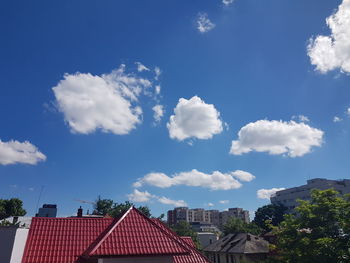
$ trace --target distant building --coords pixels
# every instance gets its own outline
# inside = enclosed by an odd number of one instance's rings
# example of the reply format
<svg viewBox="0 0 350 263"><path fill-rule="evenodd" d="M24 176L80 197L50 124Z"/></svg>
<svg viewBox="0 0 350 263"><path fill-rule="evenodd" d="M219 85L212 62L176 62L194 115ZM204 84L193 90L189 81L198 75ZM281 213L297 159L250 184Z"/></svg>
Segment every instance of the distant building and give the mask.
<svg viewBox="0 0 350 263"><path fill-rule="evenodd" d="M219 212L218 210L206 210L202 208L189 209L188 207L179 207L168 211L167 216L168 214L168 224L173 225L181 221L185 221L191 223L211 224L216 226L220 228L227 223L228 219L232 217L238 218L247 223L251 222L249 218L249 213L247 210L243 210L243 208L230 208L226 211Z"/></svg>
<svg viewBox="0 0 350 263"><path fill-rule="evenodd" d="M39 208L39 210L37 214L36 213L36 217L48 217L55 218L57 215L57 205L55 204L44 204L42 208Z"/></svg>
<svg viewBox="0 0 350 263"><path fill-rule="evenodd" d="M332 188L342 194L350 193L350 179L338 180L331 180L319 178L314 178L316 179L307 180L307 184L297 187L290 188L276 192L276 194L270 198L272 204L282 204L288 208L287 212L291 212L298 204L297 199L307 200L311 200L311 190L314 189L324 190L327 189Z"/></svg>
<svg viewBox="0 0 350 263"><path fill-rule="evenodd" d="M216 263L230 263L253 262L259 262L267 258L269 251L269 243L261 237L256 236L248 233L238 233L236 234L230 234L207 246L203 250L211 262Z"/></svg>
<svg viewBox="0 0 350 263"><path fill-rule="evenodd" d="M197 235L199 242L202 248L204 248L211 244L212 244L218 240L219 238L218 234L217 234L210 232L199 232Z"/></svg>

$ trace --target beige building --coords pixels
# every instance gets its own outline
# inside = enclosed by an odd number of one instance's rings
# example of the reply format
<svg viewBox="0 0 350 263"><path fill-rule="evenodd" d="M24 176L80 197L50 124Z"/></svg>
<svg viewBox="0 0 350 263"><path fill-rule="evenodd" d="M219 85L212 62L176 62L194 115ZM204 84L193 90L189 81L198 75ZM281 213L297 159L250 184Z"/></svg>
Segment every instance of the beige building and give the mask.
<svg viewBox="0 0 350 263"><path fill-rule="evenodd" d="M289 209L286 211L291 212L298 204L297 199L310 200L311 196L311 190L316 189L323 190L332 188L342 194L350 193L350 179L338 180L331 180L319 178L314 178L316 179L307 180L307 184L297 187L290 188L276 192L276 194L270 198L272 204L281 204L287 207Z"/></svg>

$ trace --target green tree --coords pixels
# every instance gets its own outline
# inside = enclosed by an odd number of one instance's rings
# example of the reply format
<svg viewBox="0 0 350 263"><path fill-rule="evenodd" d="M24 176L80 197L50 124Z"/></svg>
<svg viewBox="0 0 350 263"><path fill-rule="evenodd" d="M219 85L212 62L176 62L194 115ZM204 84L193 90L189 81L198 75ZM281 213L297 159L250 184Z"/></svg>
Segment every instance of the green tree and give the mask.
<svg viewBox="0 0 350 263"><path fill-rule="evenodd" d="M93 214L106 216L107 214L115 218L118 217L125 212L132 206L134 206L134 204L128 201L126 201L123 203L115 203L113 200L109 199L101 199L99 196L98 199L95 204ZM152 216L151 215L150 209L146 206L139 206L137 209L139 210L148 217Z"/></svg>
<svg viewBox="0 0 350 263"><path fill-rule="evenodd" d="M339 193L331 189L322 191L318 190L312 190L310 201L305 201L299 200L299 205L296 209L296 215L286 215L284 221L275 229L277 237L277 250L280 256L280 261L288 263L311 263L315 262L322 263L341 263L350 262L350 200L349 196L339 196Z"/></svg>
<svg viewBox="0 0 350 263"><path fill-rule="evenodd" d="M26 214L26 210L23 209L23 201L17 198L12 198L10 199L0 199L0 220L4 219L11 216L23 216Z"/></svg>
<svg viewBox="0 0 350 263"><path fill-rule="evenodd" d="M284 219L284 214L286 213L287 207L286 207L282 205L270 204L259 208L258 209L255 213L255 216L253 221L252 222L256 224L259 227L265 231L263 232L268 232L272 230L271 224L273 226L278 226Z"/></svg>
<svg viewBox="0 0 350 263"><path fill-rule="evenodd" d="M197 232L194 231L189 223L185 221L181 221L170 228L180 236L186 236L191 237L194 242L195 243L197 248L199 249L201 248L197 233Z"/></svg>
<svg viewBox="0 0 350 263"><path fill-rule="evenodd" d="M224 234L226 235L232 233L250 233L255 235L259 235L260 234L262 230L254 223L247 223L240 219L235 217L230 217L227 222L224 226Z"/></svg>

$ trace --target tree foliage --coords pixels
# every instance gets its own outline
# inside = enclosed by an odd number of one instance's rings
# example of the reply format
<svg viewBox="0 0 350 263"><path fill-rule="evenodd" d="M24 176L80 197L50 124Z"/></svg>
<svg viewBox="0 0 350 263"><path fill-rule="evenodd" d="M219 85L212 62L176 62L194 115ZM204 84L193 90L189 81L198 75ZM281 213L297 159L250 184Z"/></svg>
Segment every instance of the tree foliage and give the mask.
<svg viewBox="0 0 350 263"><path fill-rule="evenodd" d="M305 263L311 263L315 262L322 263L341 263L350 262L350 196L341 197L338 192L329 189L324 191L316 190L311 191L311 201L305 201L299 200L299 205L296 209L296 215L289 215L285 216L285 220L276 228L277 242L277 249L281 262L292 263L292 262Z"/></svg>
<svg viewBox="0 0 350 263"><path fill-rule="evenodd" d="M231 217L224 226L224 234L226 235L232 233L250 233L252 234L257 235L261 234L262 230L254 223L247 223L240 219L235 217Z"/></svg>
<svg viewBox="0 0 350 263"><path fill-rule="evenodd" d="M199 250L200 248L200 243L198 237L197 232L194 231L189 223L185 221L181 221L171 227L173 231L177 233L180 236L186 236L191 237L194 242Z"/></svg>
<svg viewBox="0 0 350 263"><path fill-rule="evenodd" d="M15 216L23 216L26 214L26 210L23 209L23 201L17 198L12 198L10 199L0 199L0 220L4 219L8 217Z"/></svg>
<svg viewBox="0 0 350 263"><path fill-rule="evenodd" d="M258 209L255 213L255 217L253 221L257 226L264 230L264 232L268 232L272 230L271 224L273 226L278 226L284 219L284 215L287 209L288 208L282 205L270 204L259 208Z"/></svg>
<svg viewBox="0 0 350 263"><path fill-rule="evenodd" d="M94 206L94 210L93 214L100 215L104 215L102 216L108 215L115 218L118 217L125 212L131 207L135 205L134 204L128 201L123 202L125 203L117 203L110 199L101 199L99 196ZM150 210L147 206L140 206L136 208L139 210L148 217L152 216L151 215Z"/></svg>

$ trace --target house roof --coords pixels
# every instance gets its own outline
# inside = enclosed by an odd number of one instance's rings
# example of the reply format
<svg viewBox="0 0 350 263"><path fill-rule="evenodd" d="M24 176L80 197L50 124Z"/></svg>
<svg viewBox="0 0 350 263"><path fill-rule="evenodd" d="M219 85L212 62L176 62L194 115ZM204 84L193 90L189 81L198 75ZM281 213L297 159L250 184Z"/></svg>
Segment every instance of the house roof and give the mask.
<svg viewBox="0 0 350 263"><path fill-rule="evenodd" d="M209 252L219 252L223 253L242 254L255 254L268 253L269 251L268 242L262 238L248 233L237 233L235 234L229 234L210 245L204 248L204 251Z"/></svg>
<svg viewBox="0 0 350 263"><path fill-rule="evenodd" d="M172 235L177 238L177 241L184 245L189 251L190 249L190 254L188 255L182 255L174 256L174 263L209 263L210 261L196 249L196 247L191 237L180 237L174 232L164 224L164 223L157 219L152 219L155 223L165 231L171 235Z"/></svg>
<svg viewBox="0 0 350 263"><path fill-rule="evenodd" d="M33 218L23 258L21 263L72 263L77 261L82 258L87 259L108 256L135 256L158 255L190 255L190 250L187 245L176 236L167 231L145 216L135 208L130 208L123 216L118 219L106 218Z"/></svg>

